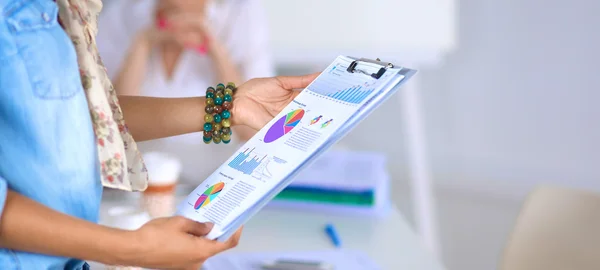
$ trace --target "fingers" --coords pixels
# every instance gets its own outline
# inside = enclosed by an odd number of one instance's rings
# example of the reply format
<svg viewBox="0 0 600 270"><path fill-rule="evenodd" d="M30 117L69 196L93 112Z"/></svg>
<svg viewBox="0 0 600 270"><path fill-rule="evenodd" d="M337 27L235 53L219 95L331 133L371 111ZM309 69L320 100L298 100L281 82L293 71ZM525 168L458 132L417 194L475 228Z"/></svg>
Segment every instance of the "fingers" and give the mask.
<svg viewBox="0 0 600 270"><path fill-rule="evenodd" d="M193 220L178 216L173 218L179 228L183 231L189 234L191 234L198 237L207 235L211 230L214 224L210 223L203 223L197 222Z"/></svg>
<svg viewBox="0 0 600 270"><path fill-rule="evenodd" d="M151 28L146 31L146 37L148 38L152 41L161 41L165 40L174 39L174 35L171 33L163 30L159 28L160 29L155 29Z"/></svg>
<svg viewBox="0 0 600 270"><path fill-rule="evenodd" d="M171 27L176 28L186 28L186 27L198 29L203 30L205 25L204 24L204 18L195 14L189 13L172 12L164 14L164 19L168 22Z"/></svg>
<svg viewBox="0 0 600 270"><path fill-rule="evenodd" d="M223 251L236 247L239 243L243 229L243 226L242 226L225 242L221 244L224 244L220 247L224 249L220 250Z"/></svg>
<svg viewBox="0 0 600 270"><path fill-rule="evenodd" d="M194 48L201 44L203 44L208 38L210 36L204 23L204 19L196 14L176 12L165 12L159 21L159 28L168 31L178 43L188 48ZM161 24L164 27L160 27Z"/></svg>
<svg viewBox="0 0 600 270"><path fill-rule="evenodd" d="M310 74L302 76L279 76L275 78L280 82L282 87L285 89L294 89L305 88L320 75L320 71L316 73Z"/></svg>
<svg viewBox="0 0 600 270"><path fill-rule="evenodd" d="M198 246L199 244L198 250L203 250L205 258L208 258L230 249L237 246L241 237L242 229L243 228L239 228L226 242L220 242L213 240L209 240L205 238L196 238Z"/></svg>
<svg viewBox="0 0 600 270"><path fill-rule="evenodd" d="M230 248L232 248L236 247L239 243L243 229L243 226L242 226L227 240L227 243Z"/></svg>

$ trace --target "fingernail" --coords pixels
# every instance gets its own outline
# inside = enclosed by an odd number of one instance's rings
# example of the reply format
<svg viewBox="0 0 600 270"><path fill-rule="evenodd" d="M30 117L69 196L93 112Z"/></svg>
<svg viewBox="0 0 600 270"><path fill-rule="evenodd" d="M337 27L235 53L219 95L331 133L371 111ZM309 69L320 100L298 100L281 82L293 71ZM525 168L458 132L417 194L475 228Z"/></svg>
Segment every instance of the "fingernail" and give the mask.
<svg viewBox="0 0 600 270"><path fill-rule="evenodd" d="M215 226L213 225L215 224L209 222L205 223L205 224L207 228L211 229Z"/></svg>
<svg viewBox="0 0 600 270"><path fill-rule="evenodd" d="M162 18L158 20L158 24L159 28L163 28L163 29L168 27L169 26L168 22L164 19L162 19Z"/></svg>
<svg viewBox="0 0 600 270"><path fill-rule="evenodd" d="M202 55L206 54L207 53L207 49L205 45L200 45L202 46L198 46L195 48L196 52L197 52Z"/></svg>

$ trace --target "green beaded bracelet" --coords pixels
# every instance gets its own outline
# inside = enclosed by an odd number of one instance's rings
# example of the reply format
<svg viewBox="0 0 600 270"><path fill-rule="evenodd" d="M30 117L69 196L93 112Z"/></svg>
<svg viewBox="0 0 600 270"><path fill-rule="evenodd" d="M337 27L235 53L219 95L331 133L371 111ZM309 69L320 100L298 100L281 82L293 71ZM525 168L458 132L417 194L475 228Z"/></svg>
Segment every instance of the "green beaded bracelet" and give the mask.
<svg viewBox="0 0 600 270"><path fill-rule="evenodd" d="M228 83L226 86L220 83L214 88L209 86L206 91L206 105L205 110L206 114L204 118L203 133L203 141L207 144L213 143L218 144L222 142L226 144L230 142L232 133L231 126L231 111L233 98L236 88L234 83Z"/></svg>

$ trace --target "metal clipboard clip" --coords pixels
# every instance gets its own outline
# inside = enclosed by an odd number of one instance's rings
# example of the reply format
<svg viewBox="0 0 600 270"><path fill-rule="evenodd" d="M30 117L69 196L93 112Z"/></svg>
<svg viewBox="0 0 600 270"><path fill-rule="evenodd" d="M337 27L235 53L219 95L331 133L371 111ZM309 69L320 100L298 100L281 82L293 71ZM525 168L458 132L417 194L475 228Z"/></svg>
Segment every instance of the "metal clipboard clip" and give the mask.
<svg viewBox="0 0 600 270"><path fill-rule="evenodd" d="M387 70L387 68L392 68L395 66L391 63L387 62L383 62L378 58L375 60L365 58L361 58L357 60L355 60L348 66L347 71L351 73L355 73L355 72L364 74L376 79L379 79ZM375 64L382 66L376 73L371 73L364 71L366 70L357 69L357 67L360 62L370 63Z"/></svg>

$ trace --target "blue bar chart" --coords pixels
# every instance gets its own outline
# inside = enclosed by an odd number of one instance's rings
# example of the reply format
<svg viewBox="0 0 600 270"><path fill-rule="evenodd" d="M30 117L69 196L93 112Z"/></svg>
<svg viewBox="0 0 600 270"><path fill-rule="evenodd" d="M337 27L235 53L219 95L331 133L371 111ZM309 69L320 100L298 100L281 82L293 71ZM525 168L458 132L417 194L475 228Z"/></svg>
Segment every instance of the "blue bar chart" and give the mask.
<svg viewBox="0 0 600 270"><path fill-rule="evenodd" d="M349 88L329 94L326 96L346 102L351 103L357 104L361 102L367 97L375 90L371 89L365 89L364 91L362 86L356 86Z"/></svg>
<svg viewBox="0 0 600 270"><path fill-rule="evenodd" d="M256 154L253 154L254 149L250 149L248 148L242 152L237 155L231 162L229 162L228 166L243 173L248 175L252 174L255 169L264 161L267 155L260 157ZM249 157L253 155L250 159Z"/></svg>
<svg viewBox="0 0 600 270"><path fill-rule="evenodd" d="M371 97L377 94L375 90L380 88L380 83L385 83L390 75L386 73L381 78L376 79L363 73L349 73L347 70L349 63L339 63L330 67L318 77L318 79L312 82L307 88L310 92L320 95L325 98L335 100L350 106L357 106L367 101ZM376 73L378 69L364 65L361 69L368 73Z"/></svg>

